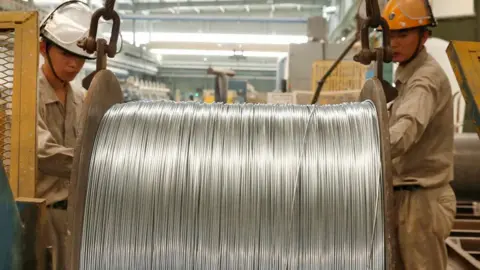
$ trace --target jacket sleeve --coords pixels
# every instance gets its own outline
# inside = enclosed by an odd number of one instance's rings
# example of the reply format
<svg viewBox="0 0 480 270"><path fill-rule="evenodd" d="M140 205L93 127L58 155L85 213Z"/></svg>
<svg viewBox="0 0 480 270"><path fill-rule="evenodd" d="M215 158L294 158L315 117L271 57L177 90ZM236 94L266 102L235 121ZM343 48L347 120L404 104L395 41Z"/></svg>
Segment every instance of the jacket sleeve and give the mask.
<svg viewBox="0 0 480 270"><path fill-rule="evenodd" d="M40 114L39 114L37 126L38 140L38 150L37 154L38 160L38 166L40 171L46 174L65 178L69 178L71 173L71 169L73 161L73 148L68 148L58 144L53 137Z"/></svg>
<svg viewBox="0 0 480 270"><path fill-rule="evenodd" d="M432 80L423 77L423 78L414 79L407 87L404 91L408 91L395 112L395 118L398 119L390 128L390 142L392 159L399 157L405 153L415 144L419 141L435 112L436 106L435 84Z"/></svg>

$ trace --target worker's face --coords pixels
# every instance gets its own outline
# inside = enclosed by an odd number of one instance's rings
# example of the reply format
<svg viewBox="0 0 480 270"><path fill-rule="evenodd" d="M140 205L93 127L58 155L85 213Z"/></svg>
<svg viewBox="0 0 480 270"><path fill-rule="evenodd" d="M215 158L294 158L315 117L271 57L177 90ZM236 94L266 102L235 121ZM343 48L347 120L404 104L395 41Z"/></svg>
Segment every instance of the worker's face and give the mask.
<svg viewBox="0 0 480 270"><path fill-rule="evenodd" d="M74 55L52 44L48 49L48 53L51 60L51 63L54 68L55 72L63 81L70 82L75 78L82 68L85 62L85 59ZM40 49L41 53L45 60L45 64L50 65L47 58L47 48L46 44L43 40L40 45Z"/></svg>
<svg viewBox="0 0 480 270"><path fill-rule="evenodd" d="M406 61L412 57L415 53L417 49L420 41L420 45L424 45L428 37L428 33L426 31L422 32L418 29L411 29L413 30L393 31L390 32L391 41L391 45L393 52L393 61L401 63Z"/></svg>

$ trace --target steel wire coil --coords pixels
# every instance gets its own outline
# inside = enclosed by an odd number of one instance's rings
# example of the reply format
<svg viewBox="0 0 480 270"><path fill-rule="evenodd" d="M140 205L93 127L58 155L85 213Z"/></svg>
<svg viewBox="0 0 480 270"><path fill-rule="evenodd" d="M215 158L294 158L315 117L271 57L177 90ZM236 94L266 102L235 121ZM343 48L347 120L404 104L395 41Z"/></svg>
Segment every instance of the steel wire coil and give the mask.
<svg viewBox="0 0 480 270"><path fill-rule="evenodd" d="M80 269L327 269L386 269L383 203L383 183L378 120L374 105L369 101L358 103L324 106L272 105L237 105L161 102L140 102L115 105L104 116L97 134L91 160L85 206L80 262Z"/></svg>

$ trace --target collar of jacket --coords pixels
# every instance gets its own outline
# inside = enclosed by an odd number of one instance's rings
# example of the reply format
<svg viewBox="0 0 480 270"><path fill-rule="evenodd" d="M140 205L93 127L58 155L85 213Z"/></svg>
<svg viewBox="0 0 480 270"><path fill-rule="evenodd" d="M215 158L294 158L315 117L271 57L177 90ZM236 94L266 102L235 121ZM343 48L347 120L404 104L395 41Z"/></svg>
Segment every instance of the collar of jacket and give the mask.
<svg viewBox="0 0 480 270"><path fill-rule="evenodd" d="M425 48L426 47L424 47L413 60L406 65L404 66L398 66L395 76L396 77L396 81L400 81L404 85L408 80L420 66L422 66L428 56L428 54Z"/></svg>
<svg viewBox="0 0 480 270"><path fill-rule="evenodd" d="M40 68L38 73L39 75L38 84L39 82L38 89L44 89L43 94L44 92L44 102L47 104L58 102L60 102L55 92L55 91L46 78L44 73L43 72L42 68ZM67 97L69 96L73 97L73 103L75 104L79 104L83 101L82 100L74 94L70 83L68 83L66 87L67 87Z"/></svg>

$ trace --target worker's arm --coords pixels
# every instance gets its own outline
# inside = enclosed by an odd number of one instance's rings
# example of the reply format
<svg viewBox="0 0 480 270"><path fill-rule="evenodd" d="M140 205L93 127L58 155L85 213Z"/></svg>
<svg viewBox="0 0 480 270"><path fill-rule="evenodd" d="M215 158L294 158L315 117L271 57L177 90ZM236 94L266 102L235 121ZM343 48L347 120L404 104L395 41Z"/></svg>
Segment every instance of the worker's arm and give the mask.
<svg viewBox="0 0 480 270"><path fill-rule="evenodd" d="M58 144L55 140L50 132L41 116L39 114L37 127L38 137L38 166L40 171L46 174L65 178L69 178L71 173L71 169L73 161L73 148L68 148Z"/></svg>
<svg viewBox="0 0 480 270"><path fill-rule="evenodd" d="M389 128L390 136L391 154L393 159L407 152L413 145L419 141L432 117L434 113L436 106L435 84L427 78L419 78L410 83L404 91L408 91L402 99L400 104L395 111L395 115L391 115L398 120Z"/></svg>

